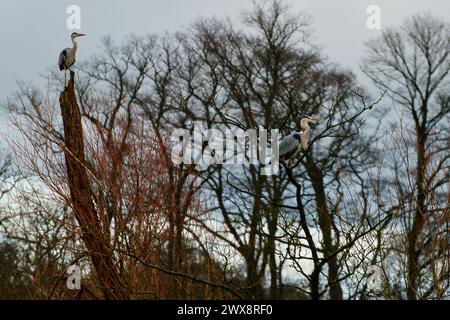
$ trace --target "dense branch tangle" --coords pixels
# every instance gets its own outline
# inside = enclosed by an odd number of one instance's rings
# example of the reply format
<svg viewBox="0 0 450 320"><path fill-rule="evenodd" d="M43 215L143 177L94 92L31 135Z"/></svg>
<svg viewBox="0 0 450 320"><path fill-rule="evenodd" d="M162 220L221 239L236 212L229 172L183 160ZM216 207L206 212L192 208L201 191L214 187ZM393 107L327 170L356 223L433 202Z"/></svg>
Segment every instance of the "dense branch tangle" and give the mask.
<svg viewBox="0 0 450 320"><path fill-rule="evenodd" d="M448 275L448 248L445 244L448 224L442 202L449 176L442 174L448 165L445 119L448 115L448 101L445 35L433 40L438 46L425 46L427 38L416 32L407 33L424 60L412 70L402 44L402 36L389 31L384 38L385 51L377 43L368 64L376 69L367 71L384 92L371 103L352 74L325 60L309 39L309 20L306 15L292 16L280 2L269 1L244 15L245 31L238 30L227 21L201 20L184 32L163 36L129 37L121 47L108 38L103 43L103 54L78 68L76 81L61 97L64 124L55 112L60 88L52 88L45 94L24 88L11 106L29 148L16 148L32 172L44 182L55 199L72 209L61 221L71 233L67 238L68 248L58 247L61 252L74 251L70 258L61 259L60 268L77 256L90 257L86 273L90 278L85 285L91 296L113 298L282 298L343 299L347 298L402 297L398 290L407 284L408 296L448 297L445 280ZM173 165L170 155L172 130L179 128L193 130L194 121L202 121L207 129L279 129L283 136L298 130L299 119L306 115L323 119L312 130L310 147L298 157L292 170L282 167L279 176L262 176L258 166L216 164L207 167L193 164ZM372 264L384 270L382 292L374 292L367 283L367 271ZM399 114L377 111L390 100L410 111L412 126ZM413 145L421 146L420 166L408 155ZM397 122L386 131L386 114ZM64 291L52 283L56 296L64 296ZM412 143L411 129L423 136ZM76 224L66 218L73 211L78 220ZM409 274L405 282L397 281L402 274ZM428 280L420 281L422 267ZM421 30L424 21L412 25ZM402 268L406 256L408 269Z"/></svg>

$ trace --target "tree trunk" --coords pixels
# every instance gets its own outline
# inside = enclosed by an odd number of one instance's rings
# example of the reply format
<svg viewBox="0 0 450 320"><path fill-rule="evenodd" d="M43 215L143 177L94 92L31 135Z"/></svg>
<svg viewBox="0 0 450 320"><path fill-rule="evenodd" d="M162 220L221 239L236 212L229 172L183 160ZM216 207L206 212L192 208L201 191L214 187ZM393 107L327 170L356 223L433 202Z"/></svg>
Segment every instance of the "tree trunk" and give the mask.
<svg viewBox="0 0 450 320"><path fill-rule="evenodd" d="M332 237L332 229L333 219L328 210L324 189L323 177L322 173L316 165L312 156L309 154L307 157L307 170L311 180L315 194L319 224L323 237L323 242L324 246L323 250L325 259L330 256L335 250ZM328 262L328 279L330 298L336 300L342 300L343 296L342 289L338 281L338 276L339 268L337 260L337 255L333 255Z"/></svg>
<svg viewBox="0 0 450 320"><path fill-rule="evenodd" d="M93 197L89 181L87 169L85 163L83 132L80 112L76 99L74 88L74 73L71 72L68 85L60 96L60 104L64 128L65 146L64 150L72 207L82 233L82 239L87 249L103 291L105 299L129 299L129 295L125 292L113 260L111 250L108 243L105 239L96 210L92 201Z"/></svg>
<svg viewBox="0 0 450 320"><path fill-rule="evenodd" d="M420 272L419 267L419 253L417 249L418 241L420 235L425 223L425 214L426 210L425 205L426 194L425 185L426 155L425 149L426 141L426 136L424 128L419 127L417 131L417 154L418 160L417 167L416 190L417 195L416 198L416 207L413 219L413 224L408 236L408 249L407 253L408 273L407 298L411 300L417 300L417 290L419 285L418 280Z"/></svg>
<svg viewBox="0 0 450 320"><path fill-rule="evenodd" d="M275 240L277 227L278 217L278 213L274 212L272 219L269 220L268 226L269 236L268 234L267 247L268 245L267 253L269 257L269 261L270 279L271 283L270 288L270 298L275 300L279 298L278 293L278 273L282 270L278 271L276 259L276 250Z"/></svg>

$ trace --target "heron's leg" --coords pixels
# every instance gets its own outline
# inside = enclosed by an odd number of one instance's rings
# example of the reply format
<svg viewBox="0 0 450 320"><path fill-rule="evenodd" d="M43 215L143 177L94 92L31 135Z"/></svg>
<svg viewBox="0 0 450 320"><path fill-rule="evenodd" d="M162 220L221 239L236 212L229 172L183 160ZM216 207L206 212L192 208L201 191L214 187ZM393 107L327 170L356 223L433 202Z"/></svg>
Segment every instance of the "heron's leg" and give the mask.
<svg viewBox="0 0 450 320"><path fill-rule="evenodd" d="M71 68L67 69L69 70L70 79L73 77L71 76L75 74L75 73Z"/></svg>

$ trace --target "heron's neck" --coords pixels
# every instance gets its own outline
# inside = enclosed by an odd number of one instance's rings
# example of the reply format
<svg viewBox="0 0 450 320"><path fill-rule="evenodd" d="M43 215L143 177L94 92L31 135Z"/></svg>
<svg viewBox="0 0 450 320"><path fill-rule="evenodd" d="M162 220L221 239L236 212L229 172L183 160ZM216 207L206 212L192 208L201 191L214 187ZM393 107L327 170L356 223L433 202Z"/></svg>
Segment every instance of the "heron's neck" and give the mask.
<svg viewBox="0 0 450 320"><path fill-rule="evenodd" d="M73 47L76 51L77 47L77 43L75 38L72 38Z"/></svg>
<svg viewBox="0 0 450 320"><path fill-rule="evenodd" d="M310 127L307 125L303 126L302 127L303 131L301 137L301 145L304 151L305 150L308 148L309 137L310 135Z"/></svg>

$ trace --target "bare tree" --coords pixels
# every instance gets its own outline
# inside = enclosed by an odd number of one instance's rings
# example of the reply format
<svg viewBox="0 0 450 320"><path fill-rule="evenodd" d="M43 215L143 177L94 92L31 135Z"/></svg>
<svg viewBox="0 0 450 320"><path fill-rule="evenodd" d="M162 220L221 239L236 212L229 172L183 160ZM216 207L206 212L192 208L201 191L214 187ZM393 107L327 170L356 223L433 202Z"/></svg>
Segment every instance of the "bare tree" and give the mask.
<svg viewBox="0 0 450 320"><path fill-rule="evenodd" d="M36 298L111 299L273 298L345 299L404 298L446 298L449 292L448 195L449 26L429 16L412 17L399 31L390 28L376 41L368 43L369 52L362 68L393 101L393 110L380 109L386 94L369 101L353 74L326 60L310 39L310 19L306 14L293 15L281 1L269 0L243 14L243 29L226 20L204 19L176 34L131 36L119 46L108 36L103 42L102 53L82 64L61 93L62 80L60 74L51 74L49 87L42 91L22 84L17 95L8 101L13 123L23 139L8 139L27 184L14 187L14 198L21 206L10 205L0 213L2 232L15 247L1 247L5 254L4 264L11 266L12 257L19 257L25 289L8 287L7 295L16 290ZM221 164L173 163L171 156L171 134L175 128L202 135L194 124L201 122L204 130L233 131L279 129L283 136L299 129L299 120L306 115L320 117L320 123L313 127L309 147L298 155L292 167L281 166L279 174L268 176L261 174L264 164ZM83 267L82 290L74 293L65 289L66 268L75 262ZM10 162L0 166L0 191L10 192L12 179L2 168L9 168ZM382 270L382 282L376 291L368 281L373 265ZM201 153L210 151L209 136L202 136Z"/></svg>
<svg viewBox="0 0 450 320"><path fill-rule="evenodd" d="M423 287L428 280L426 273L428 267L426 256L431 253L425 246L441 232L447 233L434 224L448 211L445 197L438 196L438 191L443 185L448 184L448 173L444 173L448 165L448 148L449 144L448 133L449 111L448 98L450 63L450 29L449 24L428 14L412 16L398 29L387 29L380 38L367 43L368 54L362 65L363 70L374 82L379 87L387 90L394 104L403 107L400 116L405 113L409 118L402 120L397 118L395 125L401 129L402 135L397 140L398 150L403 150L401 155L403 159L394 170L398 178L396 182L401 189L398 205L403 208L402 213L407 234L406 248L407 268L406 286L408 299L415 299L428 296ZM417 159L409 159L406 149L413 149ZM407 120L412 122L413 132L409 127ZM430 230L426 230L429 225L435 225ZM439 286L435 282L432 287ZM412 187L410 181L415 181Z"/></svg>
<svg viewBox="0 0 450 320"><path fill-rule="evenodd" d="M296 196L289 183L296 183L283 172L279 176L267 177L260 175L258 166L238 166L230 167L218 165L203 173L205 185L215 197L210 211L220 212L226 227L221 233L211 230L215 235L219 236L242 256L246 266L245 285L254 296L262 296L262 283L267 268L270 273L270 297L279 298L283 290L283 267L288 259L302 271L302 264L312 258L285 254L285 245L296 243L297 249L303 245L293 229L285 235L289 240L280 236L280 232L285 232L281 226L289 220L297 226L297 231L307 229L307 223L315 223L323 237L322 244L317 244L311 235L307 247L316 253L316 269L312 279L308 273L301 274L312 284L313 291L300 291L318 300L325 293L320 290L320 276L324 265L328 266L327 284L332 298L341 300L344 296L339 282L347 277L339 275L341 267L338 259L341 252L350 248L363 231L374 230L373 226L348 236L348 243L338 243L342 233L337 232L332 211L340 205L341 197L326 197L339 182L339 170L358 174L359 160L354 157L366 152L362 143L355 139L363 122L360 116L374 106L366 104L356 85L352 76L327 65L313 49L307 49L310 45L307 40L309 22L306 16L292 17L281 3L274 1L257 7L245 16L245 20L254 32L248 33L235 30L230 24L215 20L197 23L190 35L181 35L182 51L177 58L181 65L181 81L177 84L185 101L183 112L190 121L202 120L207 127L239 129L278 128L285 134L298 129L300 117L305 114L323 115L325 124L315 143L321 142L321 148L316 154L311 147L302 159L304 169L294 172L298 177L309 182L307 194L300 194L299 202L290 203ZM305 202L309 203L314 199L317 205L316 210L311 210L311 220L286 219L286 211L298 210ZM363 225L368 214L366 210L356 218L350 213L345 223ZM319 258L324 252L325 258Z"/></svg>

